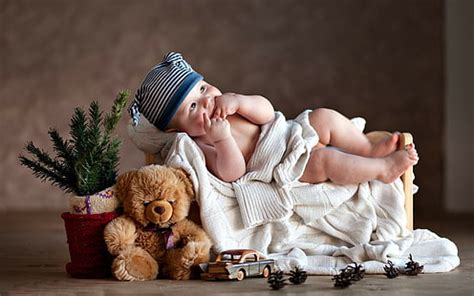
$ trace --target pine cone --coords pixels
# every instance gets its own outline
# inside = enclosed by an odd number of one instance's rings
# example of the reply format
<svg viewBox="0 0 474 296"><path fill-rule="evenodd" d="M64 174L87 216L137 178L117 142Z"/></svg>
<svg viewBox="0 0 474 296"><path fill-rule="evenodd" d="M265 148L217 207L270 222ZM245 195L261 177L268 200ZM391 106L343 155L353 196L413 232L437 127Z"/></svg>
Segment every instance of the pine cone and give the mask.
<svg viewBox="0 0 474 296"><path fill-rule="evenodd" d="M355 263L357 262L353 262L354 266L350 265L348 265L346 269L349 269L347 270L351 271L351 281L358 281L364 278L365 274L365 268L360 264Z"/></svg>
<svg viewBox="0 0 474 296"><path fill-rule="evenodd" d="M335 281L334 286L334 287L341 288L345 288L349 286L354 282L361 280L364 276L365 275L365 271L364 267L360 264L353 262L354 265L349 265L345 268L340 270L340 273L331 279Z"/></svg>
<svg viewBox="0 0 474 296"><path fill-rule="evenodd" d="M386 277L390 279L395 278L399 275L399 270L398 268L394 266L393 261L392 263L389 259L388 261L388 265L385 265L384 268Z"/></svg>
<svg viewBox="0 0 474 296"><path fill-rule="evenodd" d="M295 270L290 271L291 275L289 279L289 280L291 283L296 285L301 284L305 282L307 278L307 274L306 271L302 270L301 270L297 267L296 266Z"/></svg>
<svg viewBox="0 0 474 296"><path fill-rule="evenodd" d="M417 262L413 261L412 256L410 253L409 258L410 261L406 263L405 268L405 274L410 275L417 275L423 271L424 267L424 265L421 265Z"/></svg>
<svg viewBox="0 0 474 296"><path fill-rule="evenodd" d="M339 288L345 288L349 287L352 283L350 279L350 275L349 277L348 274L341 271L341 272L333 277L332 280L335 281L334 286L334 287Z"/></svg>
<svg viewBox="0 0 474 296"><path fill-rule="evenodd" d="M270 275L267 281L270 285L270 287L274 290L278 290L282 288L287 285L286 280L283 276L283 271L276 271Z"/></svg>

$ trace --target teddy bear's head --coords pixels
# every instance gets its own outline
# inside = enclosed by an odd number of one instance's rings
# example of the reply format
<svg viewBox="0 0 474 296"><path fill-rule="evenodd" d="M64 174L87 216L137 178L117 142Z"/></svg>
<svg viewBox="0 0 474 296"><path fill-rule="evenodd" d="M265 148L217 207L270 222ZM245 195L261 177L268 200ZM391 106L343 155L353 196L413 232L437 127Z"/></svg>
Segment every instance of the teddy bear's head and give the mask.
<svg viewBox="0 0 474 296"><path fill-rule="evenodd" d="M119 176L117 180L117 194L123 205L125 214L126 214L144 227L151 223L163 228L168 227L186 218L188 214L192 200L194 200L194 193L192 184L184 170L175 168L157 165L149 165L138 170L134 170Z"/></svg>

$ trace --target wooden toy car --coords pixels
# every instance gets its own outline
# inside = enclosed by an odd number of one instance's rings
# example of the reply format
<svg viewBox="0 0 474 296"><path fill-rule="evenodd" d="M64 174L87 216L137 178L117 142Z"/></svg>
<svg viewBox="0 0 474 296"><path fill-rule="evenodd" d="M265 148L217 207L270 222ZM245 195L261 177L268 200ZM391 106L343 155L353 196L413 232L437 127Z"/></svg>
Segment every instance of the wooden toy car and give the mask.
<svg viewBox="0 0 474 296"><path fill-rule="evenodd" d="M274 269L274 259L268 259L256 250L248 249L238 249L236 250L228 250L220 253L215 262L211 262L205 265L201 265L201 269L205 272L201 274L201 278L206 280L229 279L236 279L240 281L247 277L260 276L267 278Z"/></svg>

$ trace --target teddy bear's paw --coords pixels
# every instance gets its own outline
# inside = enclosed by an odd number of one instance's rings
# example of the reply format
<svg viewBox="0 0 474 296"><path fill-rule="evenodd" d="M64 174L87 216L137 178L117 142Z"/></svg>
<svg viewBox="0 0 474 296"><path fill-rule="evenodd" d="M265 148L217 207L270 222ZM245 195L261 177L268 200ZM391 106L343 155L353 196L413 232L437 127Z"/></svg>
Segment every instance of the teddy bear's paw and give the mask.
<svg viewBox="0 0 474 296"><path fill-rule="evenodd" d="M170 279L181 280L185 280L189 279L191 274L190 267L194 261L192 256L190 258L184 248L179 249L174 249L167 254L167 261L163 268L164 273L169 276Z"/></svg>
<svg viewBox="0 0 474 296"><path fill-rule="evenodd" d="M132 220L123 216L114 219L105 226L104 233L104 239L106 243L108 251L111 255L116 256L122 252L122 250L130 246L134 245L136 237L136 229L135 225Z"/></svg>
<svg viewBox="0 0 474 296"><path fill-rule="evenodd" d="M152 280L156 279L158 272L158 265L155 259L151 257L149 253L142 249L138 247L133 247L125 250L115 258L112 264L112 270L114 275L118 280L129 281L139 281Z"/></svg>
<svg viewBox="0 0 474 296"><path fill-rule="evenodd" d="M210 259L210 251L211 245L206 242L196 242L196 257L194 261L194 265L197 265L201 263L208 262Z"/></svg>
<svg viewBox="0 0 474 296"><path fill-rule="evenodd" d="M204 242L195 242L196 252L199 253L208 253L210 249L210 245L208 243Z"/></svg>
<svg viewBox="0 0 474 296"><path fill-rule="evenodd" d="M191 267L198 256L198 254L197 249L198 251L197 244L194 242L189 242L183 249L183 253L181 258L181 262L183 266L187 268Z"/></svg>
<svg viewBox="0 0 474 296"><path fill-rule="evenodd" d="M185 268L175 271L172 277L173 279L178 280L186 280L190 279L191 273L190 269L188 268Z"/></svg>

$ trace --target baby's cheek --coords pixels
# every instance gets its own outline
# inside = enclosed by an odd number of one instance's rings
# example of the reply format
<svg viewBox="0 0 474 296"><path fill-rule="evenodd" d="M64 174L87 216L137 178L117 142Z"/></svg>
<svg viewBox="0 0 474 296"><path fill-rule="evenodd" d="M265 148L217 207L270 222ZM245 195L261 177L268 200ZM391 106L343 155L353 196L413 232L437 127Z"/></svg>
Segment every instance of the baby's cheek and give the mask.
<svg viewBox="0 0 474 296"><path fill-rule="evenodd" d="M198 117L194 120L194 124L198 127L203 127L204 125L204 120L201 115L200 117Z"/></svg>

